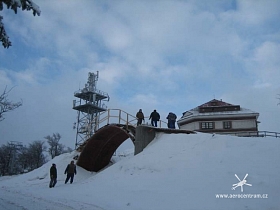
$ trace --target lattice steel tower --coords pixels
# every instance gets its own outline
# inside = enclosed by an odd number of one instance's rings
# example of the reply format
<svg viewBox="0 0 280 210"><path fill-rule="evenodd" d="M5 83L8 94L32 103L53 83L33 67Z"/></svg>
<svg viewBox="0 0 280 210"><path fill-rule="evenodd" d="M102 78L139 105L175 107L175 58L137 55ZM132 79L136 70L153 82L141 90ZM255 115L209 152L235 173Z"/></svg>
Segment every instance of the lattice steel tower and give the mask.
<svg viewBox="0 0 280 210"><path fill-rule="evenodd" d="M94 132L98 129L98 125L99 117L100 113L108 110L103 102L105 101L109 101L109 95L102 91L96 89L96 84L98 80L98 70L97 74L89 72L88 76L88 80L83 89L78 91L73 94L79 100L73 100L73 109L76 110L78 114L77 119L77 123L74 123L74 129L76 129L76 142L75 146L76 148L93 135Z"/></svg>

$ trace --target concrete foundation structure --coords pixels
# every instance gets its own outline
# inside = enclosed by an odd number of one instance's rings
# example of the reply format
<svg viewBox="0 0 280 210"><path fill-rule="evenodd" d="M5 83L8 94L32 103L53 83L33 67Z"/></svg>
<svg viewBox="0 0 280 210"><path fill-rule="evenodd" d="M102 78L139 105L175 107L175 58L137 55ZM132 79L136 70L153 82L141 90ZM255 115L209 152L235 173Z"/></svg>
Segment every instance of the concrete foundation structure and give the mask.
<svg viewBox="0 0 280 210"><path fill-rule="evenodd" d="M179 133L191 134L195 134L195 131L183 130L174 129L160 128L149 126L141 125L136 127L136 135L134 143L135 147L135 152L134 154L136 155L143 151L146 146L151 142L153 141L156 135L156 133L161 133L161 132L170 134Z"/></svg>

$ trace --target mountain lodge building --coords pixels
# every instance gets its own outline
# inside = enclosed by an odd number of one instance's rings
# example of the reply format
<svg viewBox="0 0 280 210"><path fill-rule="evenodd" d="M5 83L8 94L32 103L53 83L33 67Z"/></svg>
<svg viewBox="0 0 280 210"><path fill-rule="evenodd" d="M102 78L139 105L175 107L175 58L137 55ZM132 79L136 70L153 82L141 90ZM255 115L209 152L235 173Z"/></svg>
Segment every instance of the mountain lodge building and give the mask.
<svg viewBox="0 0 280 210"><path fill-rule="evenodd" d="M214 99L210 101L195 108L190 110L183 113L183 115L177 122L179 129L184 129L194 131L209 133L234 134L240 136L245 136L249 133L251 135L258 132L258 120L259 113L240 107L240 105L234 105L218 100Z"/></svg>

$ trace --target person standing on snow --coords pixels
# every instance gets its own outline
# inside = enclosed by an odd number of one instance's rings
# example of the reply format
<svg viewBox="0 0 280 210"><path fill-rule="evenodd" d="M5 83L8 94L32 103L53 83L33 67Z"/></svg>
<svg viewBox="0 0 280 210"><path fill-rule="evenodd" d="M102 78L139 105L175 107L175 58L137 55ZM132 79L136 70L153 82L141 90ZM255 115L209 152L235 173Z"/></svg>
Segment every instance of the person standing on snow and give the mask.
<svg viewBox="0 0 280 210"><path fill-rule="evenodd" d="M67 174L66 181L65 179L65 184L67 183L70 178L70 184L74 183L73 182L74 176L74 174L77 174L76 169L76 164L75 166L74 161L71 161L71 163L67 165L66 169L65 170L65 174Z"/></svg>
<svg viewBox="0 0 280 210"><path fill-rule="evenodd" d="M56 164L52 164L51 168L50 169L50 180L51 178L49 185L50 188L53 188L57 182L57 173Z"/></svg>
<svg viewBox="0 0 280 210"><path fill-rule="evenodd" d="M160 119L160 116L158 112L155 110L150 114L149 120L150 118L151 120L151 122L152 126L157 127L157 121L161 120Z"/></svg>
<svg viewBox="0 0 280 210"><path fill-rule="evenodd" d="M175 124L177 117L174 113L170 112L169 113L166 119L168 119L168 128L176 129L175 128Z"/></svg>
<svg viewBox="0 0 280 210"><path fill-rule="evenodd" d="M140 110L139 108L139 110L136 115L137 121L137 126L142 124L142 121L146 121L144 119L144 115L141 108Z"/></svg>

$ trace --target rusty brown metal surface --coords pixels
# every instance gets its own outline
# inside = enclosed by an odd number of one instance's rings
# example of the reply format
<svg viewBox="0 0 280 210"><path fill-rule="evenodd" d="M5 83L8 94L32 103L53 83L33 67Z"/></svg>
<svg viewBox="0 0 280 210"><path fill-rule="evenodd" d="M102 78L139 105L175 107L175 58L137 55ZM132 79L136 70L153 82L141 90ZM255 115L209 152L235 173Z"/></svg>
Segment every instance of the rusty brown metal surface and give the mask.
<svg viewBox="0 0 280 210"><path fill-rule="evenodd" d="M77 165L87 170L96 172L100 170L109 164L111 158L116 149L126 140L130 137L128 131L119 126L115 125L107 125L96 132L92 137L87 140L87 142L82 151L77 162Z"/></svg>
<svg viewBox="0 0 280 210"><path fill-rule="evenodd" d="M78 147L78 151L81 151L77 164L78 166L82 167L87 170L96 172L100 170L109 164L111 158L116 150L125 140L130 138L134 143L135 137L135 129L133 126L129 126L120 124L113 124L111 125L107 125L100 129L79 148ZM175 129L159 128L148 126L142 126L146 128L147 132L151 131L155 132L174 133L184 133L189 134L196 133L192 131Z"/></svg>

